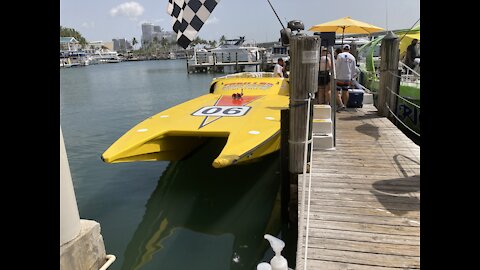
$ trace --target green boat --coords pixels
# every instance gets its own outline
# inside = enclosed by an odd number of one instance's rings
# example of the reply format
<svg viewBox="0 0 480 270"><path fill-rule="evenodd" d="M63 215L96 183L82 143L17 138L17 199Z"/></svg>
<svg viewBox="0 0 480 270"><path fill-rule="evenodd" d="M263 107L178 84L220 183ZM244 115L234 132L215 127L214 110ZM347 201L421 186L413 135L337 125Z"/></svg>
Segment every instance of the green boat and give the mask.
<svg viewBox="0 0 480 270"><path fill-rule="evenodd" d="M402 78L400 82L399 95L405 99L398 99L397 104L396 113L398 118L406 124L407 128L399 123L399 128L406 130L411 129L420 135L420 76L419 67L414 70L403 69L408 71L402 71ZM379 57L380 53L380 46L384 36L379 36L358 49L358 54L364 56L358 58L366 61L360 61L360 83L370 90L374 93L378 91L379 87L379 77L378 70L380 61ZM395 34L401 39L400 48L400 59L402 59L408 45L414 37L419 39L420 33L420 27L419 25L409 30L395 31ZM376 95L374 95L374 103L376 106Z"/></svg>

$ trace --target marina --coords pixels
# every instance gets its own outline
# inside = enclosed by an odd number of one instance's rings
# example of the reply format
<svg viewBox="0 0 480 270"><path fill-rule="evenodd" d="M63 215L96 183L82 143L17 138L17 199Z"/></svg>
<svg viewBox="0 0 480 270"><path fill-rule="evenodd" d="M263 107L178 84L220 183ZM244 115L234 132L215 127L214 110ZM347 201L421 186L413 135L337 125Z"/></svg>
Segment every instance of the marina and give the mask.
<svg viewBox="0 0 480 270"><path fill-rule="evenodd" d="M136 36L127 28L111 41L89 41L70 25L60 25L60 267L64 270L188 270L314 270L381 270L420 269L420 20L402 18L405 28L389 27L388 5L385 1L386 27L368 15L368 5L350 4L356 8L339 17L318 16L330 3L321 6L312 0L300 18L281 19L271 2L267 1L279 23L275 32L262 15L254 21L242 20L232 27L223 16L211 15L216 6L226 5L240 15L243 7L220 0L203 1L168 1L167 14L171 22L166 31L160 19L158 25L144 20L153 7L148 3L125 3L109 8L119 27L122 20L136 21L142 35ZM99 21L82 22L82 31L93 31ZM198 33L205 24L211 32L206 39ZM255 4L255 11L265 13L264 7ZM265 43L256 42L264 33ZM224 32L219 39L209 37ZM394 3L400 14L403 7ZM293 10L294 4L283 4Z"/></svg>
<svg viewBox="0 0 480 270"><path fill-rule="evenodd" d="M366 103L362 108L350 109L336 115L336 146L320 150L315 145L309 168L313 179L308 190L311 200L305 200L303 175L299 174L297 195L299 199L298 246L295 257L289 256L290 262L295 259L296 269L315 269L321 266L339 270L346 265L354 269L372 269L419 268L419 192L420 171L419 148L388 119L377 115L377 111L373 104ZM243 234L256 235L258 240L245 245L262 247L252 254L250 249L242 251L242 244L236 244L220 265L214 266L223 269L249 269L270 256L268 247L261 237L263 233L286 236L294 232L283 229L280 219L280 164L278 154L273 155L274 150L266 151L264 160L231 167L232 172L220 171L205 165L212 161L226 143L218 130L205 133L215 136L192 154L159 166L164 169L157 184L156 200L164 201L161 208L154 204L146 207L151 218L144 217L128 245L123 256L119 256L117 263L124 269L156 267L159 263L179 267L180 257L161 256L163 248L156 248L159 243L170 243L171 234L181 233L174 238L186 236L190 244L172 241L168 250L180 254L194 241L191 229L197 234L198 244L217 243L209 251L219 255L221 251L215 251L225 241L230 244L252 240L240 240ZM183 74L185 67L180 60L156 62L127 62L116 65L118 72L123 69L142 73L148 78L157 71L164 79L172 73L188 81L202 79L204 87L190 97L196 97L201 93L218 91L231 100L232 104L213 102L221 107L230 104L238 110L243 103L235 104L234 95L239 90L228 85L244 84L246 79L252 85L277 85L282 78L272 78L263 73L255 72L229 75L215 78L212 74ZM246 230L236 230L233 224L220 229L226 233L236 235L234 242L229 237L211 238L211 231L216 231L213 235L223 234L215 228L215 216L207 218L209 225L201 225L204 219L190 222L189 211L216 212L207 205L192 204L188 198L203 197L207 200L219 201L211 196L225 190L226 186L216 183L220 189L212 189L210 181L201 186L185 179L194 179L201 174L200 179L220 180L236 175L240 180L235 188L230 180L229 188L241 190L246 188L253 192L240 192L237 198L231 201L229 216L246 211L251 215L248 220L263 219L262 226ZM98 74L112 71L100 65L84 69L83 75L86 80L95 83ZM269 197L259 195L263 181L258 179L268 177ZM195 117L194 111L217 109L202 103L187 110ZM133 157L123 161L154 160L163 160L140 155L134 150ZM192 193L181 203L173 194L183 193L186 186ZM176 206L191 204L191 210L184 213L177 210L168 215ZM145 134L151 127L138 125L133 128L134 133ZM63 76L66 80L63 85L77 81L66 79L77 70L66 69ZM116 90L130 91L128 84L124 85L119 80ZM251 102L249 92L244 90L239 98ZM195 253L199 261L190 263L199 264L207 253ZM255 180L254 186L247 188L246 178ZM144 111L145 118L157 110L154 105L149 113ZM177 102L186 101L188 96L177 96ZM271 170L259 170L257 166L271 166ZM103 155L102 160L109 161L114 155ZM214 161L212 166L218 168L226 166ZM208 188L213 194L205 195L202 188ZM84 194L78 187L80 205ZM276 109L286 108L286 103L279 107L268 101ZM252 177L254 171L262 172L261 176ZM161 115L176 115L173 111L167 111ZM289 92L287 85L276 88ZM247 208L255 205L260 213ZM194 175L189 174L187 168L194 168ZM264 88L255 90L265 95ZM138 166L128 165L129 171ZM231 193L223 199L232 199ZM205 270L213 266L206 263ZM114 108L108 105L97 108ZM320 131L313 125L314 133ZM179 158L167 157L167 161ZM258 191L252 191L259 184ZM278 114L273 119L280 120ZM177 127L178 134L184 136ZM67 138L73 134L66 132ZM257 208L263 203L265 208ZM245 200L251 203L242 205ZM81 213L86 211L80 206ZM114 263L111 269L117 269Z"/></svg>

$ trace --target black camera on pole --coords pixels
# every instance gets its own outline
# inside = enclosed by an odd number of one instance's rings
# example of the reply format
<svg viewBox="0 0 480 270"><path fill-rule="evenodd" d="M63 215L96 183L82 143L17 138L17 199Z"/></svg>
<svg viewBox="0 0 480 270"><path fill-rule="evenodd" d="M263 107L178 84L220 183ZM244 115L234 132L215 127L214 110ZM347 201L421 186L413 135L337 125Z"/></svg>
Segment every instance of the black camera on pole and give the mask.
<svg viewBox="0 0 480 270"><path fill-rule="evenodd" d="M291 20L293 21L289 21L286 28L280 30L281 40L283 46L287 45L289 44L289 40L292 35L292 31L296 31L298 32L294 35L305 35L302 33L300 33L300 31L305 29L304 26L303 22L299 20Z"/></svg>

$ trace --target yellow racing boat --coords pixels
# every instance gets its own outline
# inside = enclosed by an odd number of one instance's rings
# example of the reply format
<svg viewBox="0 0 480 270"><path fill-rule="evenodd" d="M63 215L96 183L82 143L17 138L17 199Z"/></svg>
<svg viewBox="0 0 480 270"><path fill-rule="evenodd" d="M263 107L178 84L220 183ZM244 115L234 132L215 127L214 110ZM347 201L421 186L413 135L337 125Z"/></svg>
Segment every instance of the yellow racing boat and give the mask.
<svg viewBox="0 0 480 270"><path fill-rule="evenodd" d="M122 136L102 154L102 160L108 163L143 161L180 160L211 137L229 137L222 151L214 160L212 164L216 169L256 159L280 149L280 111L289 107L289 82L287 78L274 77L273 73L263 72L245 72L215 78L210 84L210 93L198 97L163 111L151 117L136 125Z"/></svg>

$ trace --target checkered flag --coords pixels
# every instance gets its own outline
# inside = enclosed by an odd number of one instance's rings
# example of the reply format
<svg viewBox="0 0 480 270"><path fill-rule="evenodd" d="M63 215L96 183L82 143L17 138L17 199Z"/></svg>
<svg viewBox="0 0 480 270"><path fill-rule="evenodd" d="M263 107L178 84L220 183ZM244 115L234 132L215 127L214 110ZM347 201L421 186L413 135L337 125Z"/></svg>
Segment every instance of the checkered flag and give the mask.
<svg viewBox="0 0 480 270"><path fill-rule="evenodd" d="M169 0L167 8L167 13L173 17L172 23L174 32L177 34L177 44L186 49L196 36L198 32L205 23L212 12L220 0Z"/></svg>

